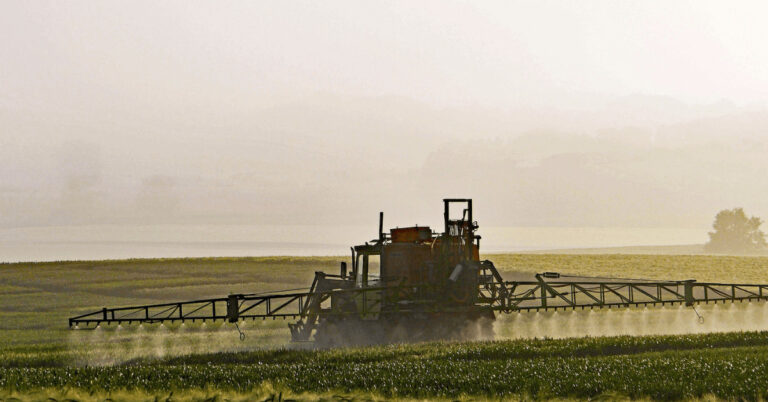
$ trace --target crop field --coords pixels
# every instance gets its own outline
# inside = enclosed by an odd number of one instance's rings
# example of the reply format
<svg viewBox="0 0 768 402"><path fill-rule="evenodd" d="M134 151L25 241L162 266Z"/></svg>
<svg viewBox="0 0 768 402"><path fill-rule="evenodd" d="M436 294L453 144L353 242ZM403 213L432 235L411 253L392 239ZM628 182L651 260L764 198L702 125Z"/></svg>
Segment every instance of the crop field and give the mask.
<svg viewBox="0 0 768 402"><path fill-rule="evenodd" d="M312 350L288 344L288 331L284 321L249 321L242 327L247 336L242 343L233 325L220 323L113 327L73 331L67 329L66 317L108 306L153 303L224 295L230 293L302 288L310 284L314 271L336 272L340 257L304 258L278 257L149 260L0 264L0 399L153 400L158 398L211 400L296 399L476 399L581 398L682 399L708 398L768 400L768 308L763 302L699 306L705 322L700 325L691 309L677 306L547 313L519 313L499 316L495 341L384 346L354 349ZM768 283L768 257L616 255L509 255L489 255L506 278L512 279L544 271L556 271L564 274L659 279Z"/></svg>

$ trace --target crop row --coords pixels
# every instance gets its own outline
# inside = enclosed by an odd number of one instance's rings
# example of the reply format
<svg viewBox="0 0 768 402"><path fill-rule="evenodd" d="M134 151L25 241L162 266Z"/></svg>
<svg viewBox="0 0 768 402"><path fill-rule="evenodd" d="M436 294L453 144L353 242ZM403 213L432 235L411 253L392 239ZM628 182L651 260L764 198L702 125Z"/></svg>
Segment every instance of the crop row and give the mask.
<svg viewBox="0 0 768 402"><path fill-rule="evenodd" d="M608 393L617 393L633 397L650 397L656 399L681 399L711 394L724 398L765 399L768 395L768 358L766 350L746 349L698 353L635 355L630 356L496 360L459 360L399 359L377 362L334 364L315 363L232 365L116 366L100 368L10 368L1 371L0 387L27 390L42 388L73 388L89 390L112 390L135 389L154 391L173 389L219 389L245 392L267 381L298 391L321 392L331 390L349 392L364 390L390 396L429 397L457 397L463 395L503 396L528 395L536 397L590 397Z"/></svg>
<svg viewBox="0 0 768 402"><path fill-rule="evenodd" d="M556 357L587 357L621 355L657 352L756 346L768 346L768 332L734 332L683 335L648 336L638 337L631 336L570 338L564 339L536 339L456 343L433 343L410 345L391 345L361 348L320 350L282 349L269 349L201 354L189 353L178 356L171 355L165 358L142 357L138 350L128 364L159 365L230 364L281 364L311 362L338 363L360 363L412 358L436 360L499 360ZM124 342L124 344L104 343L88 343L84 345L41 345L14 347L0 350L0 367L67 367L78 361L88 361L89 354L100 355L119 352L133 344Z"/></svg>
<svg viewBox="0 0 768 402"><path fill-rule="evenodd" d="M484 353L468 355L461 350L488 347L492 349L501 343L406 346L404 350L447 349L445 354L381 354L378 359L335 359L327 356L361 353L375 353L378 347L371 350L319 352L290 352L306 357L292 360L268 359L240 364L160 362L150 364L140 363L119 366L74 368L66 367L12 367L0 369L0 389L31 390L46 388L72 388L93 391L139 390L150 391L197 389L213 389L247 392L267 382L280 385L296 392L323 392L335 390L343 392L368 391L388 396L423 397L459 397L463 395L498 397L513 395L524 395L536 397L589 397L613 393L635 397L648 397L656 399L676 399L696 397L711 394L724 398L767 399L768 392L768 346L712 349L672 350L661 352L619 355L568 357L554 355L526 358L490 358ZM328 358L316 359L325 353Z"/></svg>
<svg viewBox="0 0 768 402"><path fill-rule="evenodd" d="M491 342L441 343L410 345L393 345L353 349L316 350L278 349L199 354L197 349L187 350L178 345L182 356L169 353L169 357L161 359L151 357L140 358L142 350L130 351L131 357L122 360L131 360L135 363L161 365L201 364L299 363L308 361L341 362L374 362L388 359L417 357L435 360L479 360L601 356L682 350L753 346L768 346L768 332L735 332L702 334L634 337L628 336L585 338L512 340ZM0 367L65 367L89 362L90 357L124 353L124 349L135 345L129 341L120 343L86 343L82 345L45 345L23 346L0 349Z"/></svg>
<svg viewBox="0 0 768 402"><path fill-rule="evenodd" d="M162 365L195 364L245 364L321 362L331 363L360 363L409 358L437 360L499 360L556 357L583 357L620 355L656 352L758 346L768 346L768 332L733 332L683 335L594 337L558 339L537 339L452 343L432 343L412 345L393 345L352 349L337 349L313 351L307 350L262 350L246 352L187 355L158 360L145 360L141 363Z"/></svg>

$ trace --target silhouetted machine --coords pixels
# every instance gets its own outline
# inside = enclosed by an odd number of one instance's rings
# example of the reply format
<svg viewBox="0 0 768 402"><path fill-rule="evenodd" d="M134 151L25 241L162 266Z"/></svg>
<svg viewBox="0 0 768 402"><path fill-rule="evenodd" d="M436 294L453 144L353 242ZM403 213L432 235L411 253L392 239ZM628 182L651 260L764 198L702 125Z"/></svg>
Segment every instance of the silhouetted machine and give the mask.
<svg viewBox="0 0 768 402"><path fill-rule="evenodd" d="M684 304L688 306L703 302L765 300L768 296L768 285L747 284L699 283L693 280L679 281L660 281L566 276L551 272L538 274L531 281L505 281L491 261L479 259L480 236L476 234L479 225L473 221L472 199L444 199L444 232L435 234L429 227L392 228L387 235L383 230L383 214L380 213L378 238L352 248L351 263L341 262L339 274L317 272L308 292L278 292L259 294L232 294L227 297L139 306L107 308L68 319L71 329L89 325L224 320L234 323L248 319L289 318L295 321L289 324L293 342L313 341L322 346L486 337L491 335L495 313L584 308L615 308L653 304ZM457 205L461 206L456 217L451 209Z"/></svg>

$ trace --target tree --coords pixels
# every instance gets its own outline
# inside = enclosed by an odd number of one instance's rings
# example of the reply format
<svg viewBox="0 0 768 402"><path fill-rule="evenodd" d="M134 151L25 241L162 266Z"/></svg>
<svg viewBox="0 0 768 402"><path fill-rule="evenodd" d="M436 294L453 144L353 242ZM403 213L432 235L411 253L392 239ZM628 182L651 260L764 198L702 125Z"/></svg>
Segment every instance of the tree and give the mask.
<svg viewBox="0 0 768 402"><path fill-rule="evenodd" d="M763 221L758 217L747 217L742 208L735 208L730 210L722 210L716 216L713 225L714 232L709 232L710 241L705 246L706 251L719 253L728 252L748 253L762 250L766 248L766 242L765 235L759 228Z"/></svg>

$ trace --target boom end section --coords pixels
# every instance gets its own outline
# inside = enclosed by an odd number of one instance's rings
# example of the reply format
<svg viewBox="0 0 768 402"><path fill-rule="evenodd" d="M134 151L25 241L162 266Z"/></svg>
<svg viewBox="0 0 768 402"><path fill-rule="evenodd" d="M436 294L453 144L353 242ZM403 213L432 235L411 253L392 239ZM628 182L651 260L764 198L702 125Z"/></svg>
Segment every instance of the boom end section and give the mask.
<svg viewBox="0 0 768 402"><path fill-rule="evenodd" d="M236 323L239 319L239 310L240 304L239 300L243 296L239 294L228 295L227 302L227 321L231 323Z"/></svg>

